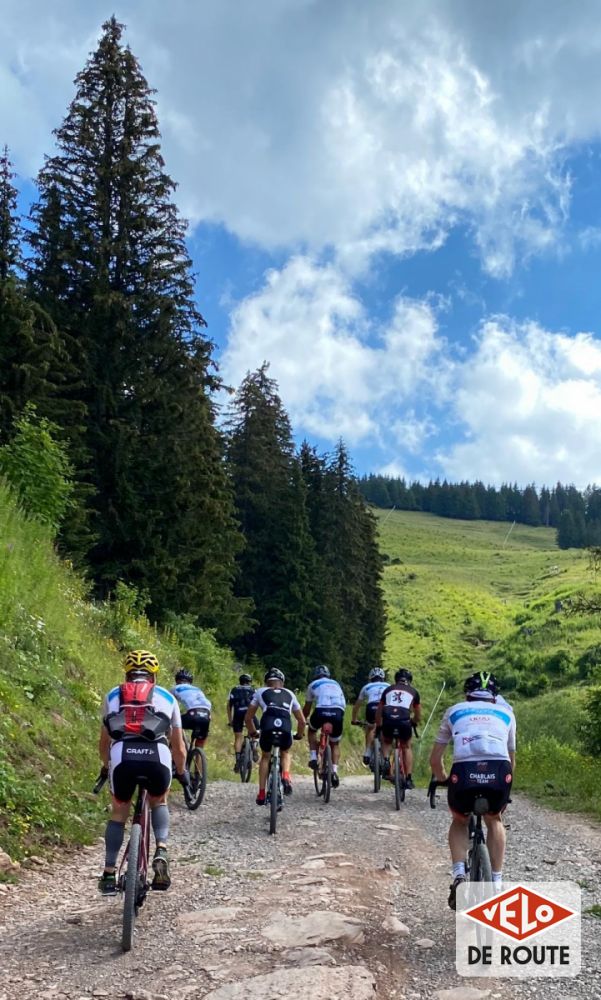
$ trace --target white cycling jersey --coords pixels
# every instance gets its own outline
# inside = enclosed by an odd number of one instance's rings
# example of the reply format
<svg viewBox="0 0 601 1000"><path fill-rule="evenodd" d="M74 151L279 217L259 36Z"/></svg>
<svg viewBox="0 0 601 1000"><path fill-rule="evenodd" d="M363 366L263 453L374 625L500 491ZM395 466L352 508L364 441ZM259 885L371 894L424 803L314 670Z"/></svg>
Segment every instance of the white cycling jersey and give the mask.
<svg viewBox="0 0 601 1000"><path fill-rule="evenodd" d="M152 689L151 703L156 712L160 712L167 716L170 720L171 728L181 728L181 716L178 704L174 696L167 690L156 685ZM103 706L102 715L103 720L111 713L119 711L121 706L120 699L120 689L118 685L110 691L105 697Z"/></svg>
<svg viewBox="0 0 601 1000"><path fill-rule="evenodd" d="M183 704L186 711L198 708L204 708L211 711L211 702L200 688L194 685L187 683L181 683L172 688L172 694Z"/></svg>
<svg viewBox="0 0 601 1000"><path fill-rule="evenodd" d="M516 747L516 724L513 710L506 702L478 701L463 701L452 706L446 711L435 742L446 745L453 740L453 761L457 762L474 760L501 759L509 760L509 752L514 752Z"/></svg>
<svg viewBox="0 0 601 1000"><path fill-rule="evenodd" d="M329 708L338 708L344 710L346 706L346 702L344 694L339 683L331 678L322 677L315 680L310 683L307 689L305 699L307 703L313 703L316 709Z"/></svg>
<svg viewBox="0 0 601 1000"><path fill-rule="evenodd" d="M360 703L367 702L368 705L377 704L379 703L383 692L384 692L389 685L387 681L375 681L366 683L359 693L357 700Z"/></svg>

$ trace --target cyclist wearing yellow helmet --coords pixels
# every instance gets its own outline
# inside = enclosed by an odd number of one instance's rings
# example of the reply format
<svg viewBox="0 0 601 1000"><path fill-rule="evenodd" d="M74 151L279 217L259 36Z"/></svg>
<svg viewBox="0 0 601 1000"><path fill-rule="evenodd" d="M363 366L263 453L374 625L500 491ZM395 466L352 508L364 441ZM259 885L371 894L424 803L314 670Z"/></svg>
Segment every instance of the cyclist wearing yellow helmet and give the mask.
<svg viewBox="0 0 601 1000"><path fill-rule="evenodd" d="M152 826L156 841L156 849L153 861L154 878L152 888L167 889L170 884L167 850L169 823L167 797L172 775L172 751L178 779L185 785L190 779L185 770L186 752L182 734L180 710L177 701L170 692L155 683L159 665L156 655L145 650L135 650L127 654L124 664L125 682L109 691L104 700L99 748L103 768L108 772L112 797L112 812L105 831L105 868L98 884L103 895L116 892L116 871L117 858L124 839L124 829L137 786L142 783L148 792Z"/></svg>

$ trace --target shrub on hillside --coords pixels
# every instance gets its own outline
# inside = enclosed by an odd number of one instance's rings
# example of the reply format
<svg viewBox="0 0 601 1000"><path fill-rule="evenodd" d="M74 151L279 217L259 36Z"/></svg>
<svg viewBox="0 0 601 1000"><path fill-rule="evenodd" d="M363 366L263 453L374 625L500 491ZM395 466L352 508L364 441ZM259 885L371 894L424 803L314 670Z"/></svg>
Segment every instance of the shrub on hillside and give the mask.
<svg viewBox="0 0 601 1000"><path fill-rule="evenodd" d="M579 658L577 662L578 672L579 679L597 679L601 680L601 644L597 644L588 648Z"/></svg>
<svg viewBox="0 0 601 1000"><path fill-rule="evenodd" d="M25 513L56 531L71 502L73 487L72 470L65 448L57 439L58 429L53 423L36 415L35 407L29 405L15 422L15 433L9 442L0 448L0 471L16 493Z"/></svg>
<svg viewBox="0 0 601 1000"><path fill-rule="evenodd" d="M517 686L517 692L527 697L533 697L546 691L549 686L549 679L546 674L542 673L537 675L521 678Z"/></svg>
<svg viewBox="0 0 601 1000"><path fill-rule="evenodd" d="M581 728L581 736L585 752L595 757L601 756L601 687L597 687L592 689L589 693L585 703L585 709L586 717Z"/></svg>
<svg viewBox="0 0 601 1000"><path fill-rule="evenodd" d="M564 676L570 673L573 661L571 653L565 649L559 649L552 655L544 658L544 663L546 671L553 676Z"/></svg>

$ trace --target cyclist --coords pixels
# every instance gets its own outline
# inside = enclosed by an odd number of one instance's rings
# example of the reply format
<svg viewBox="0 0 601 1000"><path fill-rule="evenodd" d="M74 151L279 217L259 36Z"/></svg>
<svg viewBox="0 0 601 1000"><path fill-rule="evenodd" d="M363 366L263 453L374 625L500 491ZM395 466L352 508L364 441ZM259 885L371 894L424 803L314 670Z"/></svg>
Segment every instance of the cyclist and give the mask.
<svg viewBox="0 0 601 1000"><path fill-rule="evenodd" d="M127 654L124 664L125 683L112 689L104 699L99 748L104 773L108 773L112 798L112 812L105 831L105 867L99 882L99 889L104 895L117 892L115 869L133 796L141 779L147 789L156 848L152 865L154 872L152 888L164 890L170 886L167 846L169 823L167 796L172 776L172 751L178 779L185 785L190 781L185 769L186 752L182 734L180 712L176 699L169 691L155 684L159 664L154 654L145 650L134 650Z"/></svg>
<svg viewBox="0 0 601 1000"><path fill-rule="evenodd" d="M202 747L208 737L211 719L211 703L200 687L193 685L193 675L188 669L180 669L175 676L176 685L170 690L184 709L182 716L182 729L191 731L194 744Z"/></svg>
<svg viewBox="0 0 601 1000"><path fill-rule="evenodd" d="M227 712L228 724L232 726L234 734L234 748L235 756L234 773L238 773L240 769L240 759L243 740L243 730L246 713L252 699L255 690L252 684L252 677L247 673L242 673L239 677L239 684L230 690L227 705ZM256 761L258 755L254 750L253 757Z"/></svg>
<svg viewBox="0 0 601 1000"><path fill-rule="evenodd" d="M419 693L412 685L413 675L407 668L399 668L395 674L395 683L387 687L382 693L376 715L376 723L381 729L382 754L385 761L389 762L393 738L398 737L400 741L406 778L406 786L409 790L414 788L412 773L413 756L411 747L412 729L412 722L416 724L421 720L421 706Z"/></svg>
<svg viewBox="0 0 601 1000"><path fill-rule="evenodd" d="M309 732L308 736L310 751L309 767L314 771L317 767L318 733L324 723L328 722L332 724L332 733L330 739L332 750L332 787L339 787L339 777L337 772L340 756L340 742L343 730L344 713L346 702L341 686L331 676L329 668L324 665L317 665L313 672L313 677L306 691L303 715L308 720Z"/></svg>
<svg viewBox="0 0 601 1000"><path fill-rule="evenodd" d="M365 720L369 727L365 729L365 748L363 756L363 764L369 765L371 757L371 748L374 740L376 711L383 692L388 687L385 672L381 667L376 667L369 672L368 681L362 688L353 707L352 714L352 725L359 725L358 716L362 704L366 702Z"/></svg>
<svg viewBox="0 0 601 1000"><path fill-rule="evenodd" d="M465 861L469 840L468 823L476 797L483 795L489 800L490 812L484 817L487 828L487 843L491 860L493 882L501 883L506 837L501 817L510 795L513 773L515 766L516 724L512 709L505 700L498 700L499 684L493 673L477 672L467 678L464 684L465 699L448 708L445 713L431 753L430 762L436 780L445 780L446 776L443 760L446 746L453 740L453 758L448 789L448 802L452 817L449 833L449 844L453 865L453 879L448 900L449 906L455 910L457 888L466 878Z"/></svg>
<svg viewBox="0 0 601 1000"><path fill-rule="evenodd" d="M262 710L260 725L260 745L262 753L259 765L259 790L256 800L256 805L266 805L266 787L269 770L271 750L276 740L281 752L282 785L285 795L292 795L292 789L290 769L291 765L292 727L291 718L293 714L297 720L298 736L303 737L305 726L305 720L298 701L294 693L284 687L285 675L278 669L273 667L268 669L264 676L264 687L255 690L245 716L245 724L251 738L255 738L259 735L256 729L254 720L258 708Z"/></svg>

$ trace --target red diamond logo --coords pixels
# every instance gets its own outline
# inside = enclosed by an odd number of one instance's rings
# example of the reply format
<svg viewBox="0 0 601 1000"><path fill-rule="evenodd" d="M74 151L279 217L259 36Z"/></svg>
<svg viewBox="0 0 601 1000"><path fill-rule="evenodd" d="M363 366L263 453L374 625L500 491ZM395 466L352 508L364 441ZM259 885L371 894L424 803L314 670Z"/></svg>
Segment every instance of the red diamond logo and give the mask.
<svg viewBox="0 0 601 1000"><path fill-rule="evenodd" d="M519 885L463 912L468 918L515 940L522 941L546 930L575 915L575 911L523 886Z"/></svg>

